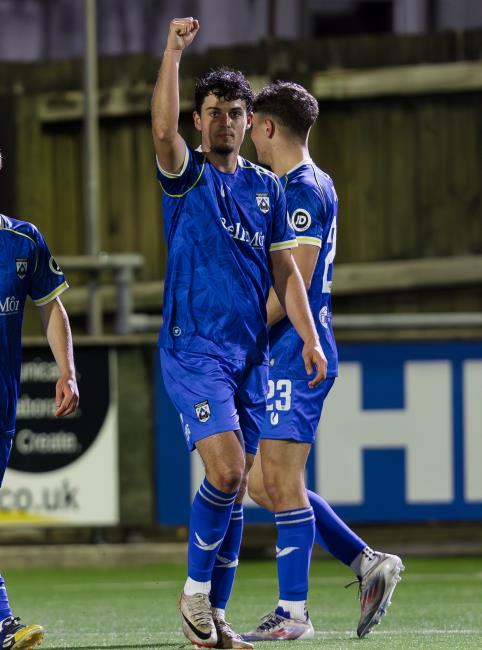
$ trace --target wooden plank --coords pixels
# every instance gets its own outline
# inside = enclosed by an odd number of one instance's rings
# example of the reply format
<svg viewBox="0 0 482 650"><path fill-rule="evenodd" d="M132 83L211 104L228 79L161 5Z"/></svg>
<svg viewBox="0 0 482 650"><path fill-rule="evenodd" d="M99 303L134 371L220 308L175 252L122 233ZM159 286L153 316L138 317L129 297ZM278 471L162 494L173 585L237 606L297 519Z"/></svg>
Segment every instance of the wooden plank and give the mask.
<svg viewBox="0 0 482 650"><path fill-rule="evenodd" d="M406 96L424 94L440 94L482 91L482 61L410 65L357 70L344 69L314 72L308 76L307 86L319 100L345 100L389 96ZM148 115L153 85L140 82L135 84L99 89L99 113L101 117L108 118L123 117L127 115ZM41 122L56 122L68 120L80 120L83 115L83 93L78 90L43 93L38 96L37 115ZM194 78L183 78L180 88L180 111L191 111L193 107ZM257 90L270 81L269 76L259 75L251 75L249 79L254 90Z"/></svg>
<svg viewBox="0 0 482 650"><path fill-rule="evenodd" d="M317 98L336 100L356 99L372 97L446 93L456 93L482 90L482 61L477 61L384 67L365 70L350 70L344 69L329 71L317 72L313 73L311 90Z"/></svg>
<svg viewBox="0 0 482 650"><path fill-rule="evenodd" d="M140 277L144 280L152 280L158 278L162 267L164 275L165 261L167 254L166 245L162 231L161 208L161 190L156 178L155 156L149 122L138 122L135 127L135 157L136 161L135 168L135 191L137 210L137 225L139 232L139 248L145 257L146 261L141 271Z"/></svg>
<svg viewBox="0 0 482 650"><path fill-rule="evenodd" d="M335 278L333 291L336 295L428 289L439 287L454 287L466 285L478 286L482 281L482 255L469 255L465 256L430 258L400 261L348 264L339 265L335 267Z"/></svg>
<svg viewBox="0 0 482 650"><path fill-rule="evenodd" d="M457 288L457 293L466 287L466 300L458 305L459 309L482 306L482 296L473 299L473 287L478 287L482 282L482 255L424 259L405 261L347 264L340 264L336 266L333 292L336 298L345 299L352 297L360 302L352 302L352 308L354 312L388 311L385 305L374 294L388 294L398 292L396 312L417 311L417 305L413 298L412 292L429 290L434 294L440 289L440 296L446 300L448 288ZM161 311L162 307L162 295L164 283L158 280L145 282L133 282L132 289L135 310ZM87 289L83 286L72 287L62 298L72 315L85 313L87 305ZM104 284L100 290L104 307L107 312L113 312L116 307L115 288L114 284ZM444 309L443 301L437 305L439 311Z"/></svg>
<svg viewBox="0 0 482 650"><path fill-rule="evenodd" d="M416 173L416 144L414 122L415 105L411 102L400 103L393 101L386 108L387 129L385 142L383 147L385 154L385 169L383 183L385 190L385 216L388 228L385 255L385 259L396 258L409 258L413 256L413 251L417 249L418 225L419 214L416 209L417 182Z"/></svg>

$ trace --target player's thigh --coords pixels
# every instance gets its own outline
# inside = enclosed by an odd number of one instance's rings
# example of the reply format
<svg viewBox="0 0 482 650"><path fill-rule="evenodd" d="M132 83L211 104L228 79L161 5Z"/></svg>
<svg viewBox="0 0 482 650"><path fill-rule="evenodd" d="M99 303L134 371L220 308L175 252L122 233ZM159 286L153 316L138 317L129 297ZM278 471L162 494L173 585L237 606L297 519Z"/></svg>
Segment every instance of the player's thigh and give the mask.
<svg viewBox="0 0 482 650"><path fill-rule="evenodd" d="M282 375L276 375L270 374L268 385L267 404L266 411L262 426L261 439L288 440L304 443L313 444L323 408L324 401L332 387L334 382L333 378L327 379L314 389L310 389L306 379L293 378Z"/></svg>
<svg viewBox="0 0 482 650"><path fill-rule="evenodd" d="M252 365L247 367L236 388L234 399L239 417L240 427L245 444L246 453L255 455L258 448L260 435L266 409L266 398L268 379L268 367L265 365Z"/></svg>
<svg viewBox="0 0 482 650"><path fill-rule="evenodd" d="M235 383L229 375L220 360L215 357L161 349L160 353L162 374L166 390L180 416L181 423L188 448L192 451L201 440L220 433L237 431L240 427L234 399Z"/></svg>

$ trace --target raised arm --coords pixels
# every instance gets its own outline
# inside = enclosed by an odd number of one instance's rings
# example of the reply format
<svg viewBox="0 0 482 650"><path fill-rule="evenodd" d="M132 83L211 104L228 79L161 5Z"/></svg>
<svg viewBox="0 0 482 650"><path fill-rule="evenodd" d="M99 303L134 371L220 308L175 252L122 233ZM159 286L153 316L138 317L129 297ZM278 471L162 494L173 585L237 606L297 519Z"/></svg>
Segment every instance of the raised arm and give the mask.
<svg viewBox="0 0 482 650"><path fill-rule="evenodd" d="M316 376L308 382L311 388L315 387L326 377L327 367L327 361L322 349L309 306L305 286L301 275L294 261L290 249L286 249L271 252L271 257L274 289L281 304L289 319L304 342L302 354L307 374L311 375L314 370L313 365L316 366Z"/></svg>
<svg viewBox="0 0 482 650"><path fill-rule="evenodd" d="M67 314L60 299L56 298L40 308L40 315L46 336L59 370L60 376L57 382L55 401L56 407L55 416L67 416L76 410L79 400L79 395L77 385L74 362L71 330Z"/></svg>
<svg viewBox="0 0 482 650"><path fill-rule="evenodd" d="M189 18L177 18L171 21L165 50L154 91L151 105L152 131L155 150L160 167L168 173L175 173L179 172L184 161L186 150L185 142L178 132L179 108L179 66L183 50L192 42L199 28L199 22L190 16Z"/></svg>

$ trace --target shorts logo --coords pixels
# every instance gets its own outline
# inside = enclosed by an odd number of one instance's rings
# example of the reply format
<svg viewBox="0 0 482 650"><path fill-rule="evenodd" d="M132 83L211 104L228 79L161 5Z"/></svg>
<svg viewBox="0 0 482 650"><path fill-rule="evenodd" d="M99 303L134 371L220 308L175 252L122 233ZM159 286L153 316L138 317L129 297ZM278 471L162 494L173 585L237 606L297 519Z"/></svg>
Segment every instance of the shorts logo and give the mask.
<svg viewBox="0 0 482 650"><path fill-rule="evenodd" d="M172 328L172 332L175 337L176 337L180 336L182 332L180 327L179 326L175 326Z"/></svg>
<svg viewBox="0 0 482 650"><path fill-rule="evenodd" d="M26 258L16 258L16 270L17 274L20 279L24 279L26 277L28 265L28 259Z"/></svg>
<svg viewBox="0 0 482 650"><path fill-rule="evenodd" d="M52 272L58 275L63 275L63 271L53 257L51 255L49 262L49 266Z"/></svg>
<svg viewBox="0 0 482 650"><path fill-rule="evenodd" d="M293 228L298 232L303 232L307 230L310 226L312 221L311 216L306 210L302 209L298 209L294 211L291 219Z"/></svg>
<svg viewBox="0 0 482 650"><path fill-rule="evenodd" d="M257 204L262 213L267 214L270 208L270 201L269 194L267 193L258 193L257 192L256 197Z"/></svg>
<svg viewBox="0 0 482 650"><path fill-rule="evenodd" d="M178 415L180 415L181 427L183 428L183 432L186 440L189 444L190 440L191 432L190 430L189 423L184 423L184 419L182 413Z"/></svg>
<svg viewBox="0 0 482 650"><path fill-rule="evenodd" d="M271 425L276 426L279 422L279 414L274 412L270 414L270 419Z"/></svg>
<svg viewBox="0 0 482 650"><path fill-rule="evenodd" d="M325 304L321 309L319 313L319 320L321 325L326 329L328 329L329 316L328 312L328 308Z"/></svg>
<svg viewBox="0 0 482 650"><path fill-rule="evenodd" d="M206 422L210 417L211 413L209 404L208 400L205 400L195 405L195 410L197 418L201 422Z"/></svg>

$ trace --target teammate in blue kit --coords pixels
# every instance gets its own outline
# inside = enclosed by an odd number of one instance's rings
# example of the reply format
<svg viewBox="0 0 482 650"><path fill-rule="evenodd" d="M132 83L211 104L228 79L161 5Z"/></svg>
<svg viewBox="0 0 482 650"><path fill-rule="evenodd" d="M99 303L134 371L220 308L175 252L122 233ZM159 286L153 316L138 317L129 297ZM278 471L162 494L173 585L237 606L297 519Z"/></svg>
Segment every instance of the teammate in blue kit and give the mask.
<svg viewBox="0 0 482 650"><path fill-rule="evenodd" d="M274 291L270 291L267 308L270 331L270 368L267 410L262 429L260 451L249 477L249 493L255 501L274 512L277 529L277 560L279 587L278 607L263 619L259 627L242 637L251 641L313 638L314 631L306 609L309 564L314 539L344 564L351 566L360 582L361 615L357 631L360 637L365 636L384 614L403 567L398 556L375 552L340 520L327 503L319 496L305 488L304 477L306 460L314 440L324 401L338 373L337 351L333 333L331 313L331 290L336 244L338 201L332 179L314 164L309 155L308 144L309 132L318 115L318 103L304 88L294 83L278 82L265 87L255 96L252 137L260 161L269 165L280 178L285 192L290 220L296 233L298 245L293 254L307 288L310 306L328 365L326 378L315 390L307 391L299 358L302 342L290 323Z"/></svg>
<svg viewBox="0 0 482 650"><path fill-rule="evenodd" d="M65 416L75 411L78 403L78 395L73 358L71 334L68 318L58 296L69 287L62 272L51 255L44 239L35 226L0 214L0 486L4 477L15 433L15 420L20 378L22 321L25 302L29 294L40 310L40 315L48 341L60 371L60 377L56 385L55 404L55 416ZM41 641L45 633L40 625L24 625L20 619L13 616L3 579L0 575L0 648L6 650L35 648ZM0 153L0 170L2 165L2 158Z"/></svg>
<svg viewBox="0 0 482 650"><path fill-rule="evenodd" d="M242 73L224 68L211 71L196 81L194 123L201 136L201 148L193 151L178 133L179 102L178 69L183 50L192 42L200 26L192 17L172 20L152 103L152 127L158 166L158 178L164 191L163 202L164 227L169 250L164 296L163 325L160 337L161 367L166 388L179 413L189 450L198 449L207 474L192 504L188 549L188 577L179 601L184 634L194 644L211 647L252 648L225 621L224 612L234 577L242 534L242 499L246 484L246 475L253 461L266 406L268 363L268 334L266 324L266 303L271 283L304 344L300 348L306 381L314 390L326 375L326 362L309 307L302 279L290 253L297 240L287 218L285 198L277 176L238 156L245 132L251 123L252 91Z"/></svg>

